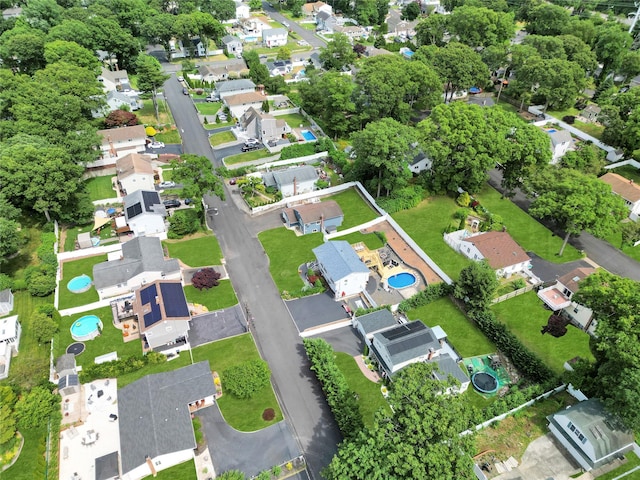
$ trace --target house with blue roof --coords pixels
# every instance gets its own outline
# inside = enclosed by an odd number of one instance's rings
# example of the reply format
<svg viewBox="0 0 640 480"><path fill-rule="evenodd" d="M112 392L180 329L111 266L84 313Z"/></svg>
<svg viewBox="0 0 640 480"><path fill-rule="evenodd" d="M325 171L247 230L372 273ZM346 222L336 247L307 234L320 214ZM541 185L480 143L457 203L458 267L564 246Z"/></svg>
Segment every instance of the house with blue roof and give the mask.
<svg viewBox="0 0 640 480"><path fill-rule="evenodd" d="M353 296L358 295L366 289L370 273L369 269L360 258L350 244L346 241L329 241L312 250L315 255L318 263L318 268L320 272L325 279L330 288L334 293L334 299L337 300Z"/></svg>

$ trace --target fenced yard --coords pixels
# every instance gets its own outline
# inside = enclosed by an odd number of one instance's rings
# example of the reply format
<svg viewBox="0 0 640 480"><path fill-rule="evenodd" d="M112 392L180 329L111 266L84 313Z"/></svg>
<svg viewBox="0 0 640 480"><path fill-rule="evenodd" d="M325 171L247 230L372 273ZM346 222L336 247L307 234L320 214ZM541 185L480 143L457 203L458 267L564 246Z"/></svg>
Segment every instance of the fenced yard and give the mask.
<svg viewBox="0 0 640 480"><path fill-rule="evenodd" d="M88 291L81 293L72 293L67 287L67 283L76 276L87 275L93 280L93 266L99 263L107 261L107 255L98 255L62 263L62 279L59 285L59 309L62 310L69 308L76 307L95 302L99 300L97 291L93 285Z"/></svg>
<svg viewBox="0 0 640 480"><path fill-rule="evenodd" d="M107 175L105 176L93 177L86 180L85 185L89 194L91 201L96 201L106 199L114 198L117 196L116 192L113 188L112 175Z"/></svg>

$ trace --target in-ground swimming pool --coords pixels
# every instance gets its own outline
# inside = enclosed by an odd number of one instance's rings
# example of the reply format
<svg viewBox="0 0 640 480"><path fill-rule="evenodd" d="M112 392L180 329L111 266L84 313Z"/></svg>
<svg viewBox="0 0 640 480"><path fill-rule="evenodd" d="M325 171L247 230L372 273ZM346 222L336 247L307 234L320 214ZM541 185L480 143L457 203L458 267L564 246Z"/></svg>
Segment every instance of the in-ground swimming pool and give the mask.
<svg viewBox="0 0 640 480"><path fill-rule="evenodd" d="M301 133L303 137L306 141L313 141L317 140L317 138L311 131L307 130L301 130Z"/></svg>
<svg viewBox="0 0 640 480"><path fill-rule="evenodd" d="M68 290L74 293L82 293L87 291L91 288L92 284L91 278L87 275L84 274L79 276L75 277L68 282L67 286Z"/></svg>
<svg viewBox="0 0 640 480"><path fill-rule="evenodd" d="M411 273L407 272L402 272L389 277L387 280L388 285L395 289L407 288L406 287L412 286L417 282L416 276Z"/></svg>
<svg viewBox="0 0 640 480"><path fill-rule="evenodd" d="M76 320L71 326L70 329L72 337L75 341L82 341L91 340L100 334L100 329L102 329L103 325L100 318L95 315L86 315Z"/></svg>

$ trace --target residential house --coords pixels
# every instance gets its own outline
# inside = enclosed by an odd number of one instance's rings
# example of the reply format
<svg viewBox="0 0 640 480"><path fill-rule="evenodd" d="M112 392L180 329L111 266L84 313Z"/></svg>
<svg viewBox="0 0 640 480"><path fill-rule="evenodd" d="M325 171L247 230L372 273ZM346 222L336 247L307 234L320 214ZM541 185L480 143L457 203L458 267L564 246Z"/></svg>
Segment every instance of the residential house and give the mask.
<svg viewBox="0 0 640 480"><path fill-rule="evenodd" d="M633 180L628 179L618 174L609 172L599 178L600 180L610 185L613 193L621 196L630 212L629 217L634 221L638 221L640 217L640 186L636 184Z"/></svg>
<svg viewBox="0 0 640 480"><path fill-rule="evenodd" d="M6 315L12 311L14 306L14 296L10 288L0 291L0 316Z"/></svg>
<svg viewBox="0 0 640 480"><path fill-rule="evenodd" d="M137 95L128 95L114 90L107 92L106 99L107 106L104 108L109 112L116 110L125 108L131 111L136 111L143 108L143 103Z"/></svg>
<svg viewBox="0 0 640 480"><path fill-rule="evenodd" d="M94 265L93 270L94 285L101 300L123 294L132 292L140 286L159 279L168 280L181 279L180 263L175 259L165 259L160 239L156 237L136 237L122 244L121 252L114 252L108 261Z"/></svg>
<svg viewBox="0 0 640 480"><path fill-rule="evenodd" d="M593 104L589 104L582 110L576 118L579 122L580 121L587 123L596 123L598 119L601 109L598 105Z"/></svg>
<svg viewBox="0 0 640 480"><path fill-rule="evenodd" d="M181 39L177 41L173 39L169 41L170 53L172 59L190 57L203 57L210 53L205 45L201 40L199 36L191 37L185 45Z"/></svg>
<svg viewBox="0 0 640 480"><path fill-rule="evenodd" d="M360 39L364 37L367 37L367 33L366 29L360 26L355 25L355 26L351 25L347 26L343 25L336 25L332 28L334 33L341 33L347 36L352 41Z"/></svg>
<svg viewBox="0 0 640 480"><path fill-rule="evenodd" d="M356 329L367 346L370 347L372 343L374 334L384 331L397 326L399 323L390 310L385 308L360 316L355 316L352 320L352 326Z"/></svg>
<svg viewBox="0 0 640 480"><path fill-rule="evenodd" d="M364 55L367 57L373 57L381 55L388 55L393 53L391 51L381 48L377 48L373 46L366 46L366 49Z"/></svg>
<svg viewBox="0 0 640 480"><path fill-rule="evenodd" d="M198 68L198 74L194 75L190 73L189 78L198 79L207 83L222 82L241 76L249 71L243 59L237 59L235 60L228 60L221 64L216 63L209 65L203 65Z"/></svg>
<svg viewBox="0 0 640 480"><path fill-rule="evenodd" d="M251 108L259 111L262 107L263 102L267 100L266 96L259 92L247 92L249 93L244 93L226 96L223 100L224 104L228 107L233 118L240 118Z"/></svg>
<svg viewBox="0 0 640 480"><path fill-rule="evenodd" d="M133 309L138 319L139 331L144 343L144 351L149 349L166 353L176 353L189 347L188 340L189 322L191 318L184 291L180 280L157 280L149 284L146 284L136 291Z"/></svg>
<svg viewBox="0 0 640 480"><path fill-rule="evenodd" d="M415 174L419 174L421 172L426 170L430 170L432 166L432 160L426 156L423 152L420 152L416 155L415 155L408 165L411 172Z"/></svg>
<svg viewBox="0 0 640 480"><path fill-rule="evenodd" d="M128 92L133 90L130 84L127 71L125 70L112 70L102 67L101 73L98 77L98 81L102 83L105 92L117 91L118 92Z"/></svg>
<svg viewBox="0 0 640 480"><path fill-rule="evenodd" d="M241 1L236 1L236 14L235 18L239 20L240 19L246 19L250 17L250 7L248 4L240 2Z"/></svg>
<svg viewBox="0 0 640 480"><path fill-rule="evenodd" d="M321 11L316 14L316 30L321 31L328 33L333 33L336 26L338 26L338 20L332 13L325 11Z"/></svg>
<svg viewBox="0 0 640 480"><path fill-rule="evenodd" d="M393 22L388 20L388 34L384 36L388 35L392 37L399 37L402 39L410 39L414 37L416 33L415 29L419 20L409 21L401 20L397 22Z"/></svg>
<svg viewBox="0 0 640 480"><path fill-rule="evenodd" d="M313 252L316 257L319 270L326 281L329 287L334 293L334 300L340 300L349 297L358 295L365 290L370 274L368 267L364 264L350 244L346 241L329 241L313 249Z"/></svg>
<svg viewBox="0 0 640 480"><path fill-rule="evenodd" d="M552 154L552 159L550 163L554 164L558 163L563 156L570 150L574 150L574 141L569 131L565 130L558 130L553 128L546 131L550 138Z"/></svg>
<svg viewBox="0 0 640 480"><path fill-rule="evenodd" d="M55 375L54 379L57 380L58 392L63 397L80 392L80 385L76 363L74 354L65 354L56 359L55 370Z"/></svg>
<svg viewBox="0 0 640 480"><path fill-rule="evenodd" d="M146 376L118 390L118 399L120 450L122 480L138 480L194 458L196 443L191 415L195 411L213 404L216 390L208 361L204 361L175 370Z"/></svg>
<svg viewBox="0 0 640 480"><path fill-rule="evenodd" d="M245 36L245 41L257 41L257 37L261 37L264 30L271 29L271 26L258 18L254 17L249 18L241 21L241 25Z"/></svg>
<svg viewBox="0 0 640 480"><path fill-rule="evenodd" d="M582 469L589 471L605 465L634 448L634 433L625 428L615 416L607 412L599 400L592 398L569 407L547 417L550 431Z"/></svg>
<svg viewBox="0 0 640 480"><path fill-rule="evenodd" d="M466 373L462 370L458 363L460 359L453 349L446 340L447 336L443 329L438 326L431 328L419 320L388 327L371 335L370 352L378 361L384 377L392 377L399 371L412 364L422 362L436 363L437 368L434 372L434 378L441 380L446 380L450 374L461 384L456 388L448 390L463 393L469 386L470 380Z"/></svg>
<svg viewBox="0 0 640 480"><path fill-rule="evenodd" d="M286 29L282 28L271 28L273 29L262 30L262 39L263 45L270 48L284 46L287 44L288 38L288 33Z"/></svg>
<svg viewBox="0 0 640 480"><path fill-rule="evenodd" d="M216 83L216 91L221 99L223 99L227 96L253 92L255 91L256 86L254 82L248 79L239 79L237 80L230 80L222 82Z"/></svg>
<svg viewBox="0 0 640 480"><path fill-rule="evenodd" d="M10 368L11 358L18 355L21 335L21 325L18 320L18 315L0 319L0 380L8 377Z"/></svg>
<svg viewBox="0 0 640 480"><path fill-rule="evenodd" d="M227 54L235 56L237 58L241 58L243 50L242 41L238 37L230 35L225 35L221 40L224 49Z"/></svg>
<svg viewBox="0 0 640 480"><path fill-rule="evenodd" d="M310 192L314 190L319 177L314 167L310 165L301 166L267 172L262 173L263 181L267 187L276 187L282 194L283 198Z"/></svg>
<svg viewBox="0 0 640 480"><path fill-rule="evenodd" d="M167 229L165 223L167 212L165 207L161 201L158 192L147 190L137 190L123 198L123 205L126 222L134 236L156 236L162 239L167 239Z"/></svg>
<svg viewBox="0 0 640 480"><path fill-rule="evenodd" d="M154 177L154 173L151 156L132 153L116 160L116 168L117 180L121 195L125 196L130 192L134 192L137 190L147 190L151 191L155 189Z"/></svg>
<svg viewBox="0 0 640 480"><path fill-rule="evenodd" d="M147 138L144 125L137 125L101 130L97 132L102 139L100 148L101 152L101 158L92 163L89 167L115 166L117 158L128 155L130 153L144 153L146 149L146 144Z"/></svg>
<svg viewBox="0 0 640 480"><path fill-rule="evenodd" d="M332 16L333 12L332 7L324 2L320 1L317 1L312 3L305 3L302 7L302 13L307 20L315 20L318 13L325 12Z"/></svg>
<svg viewBox="0 0 640 480"><path fill-rule="evenodd" d="M286 134L291 132L291 129L285 120L280 119L269 114L259 112L251 106L241 117L239 121L241 129L247 133L251 137L260 139L264 144L285 138Z"/></svg>
<svg viewBox="0 0 640 480"><path fill-rule="evenodd" d="M269 72L270 76L279 76L288 74L292 72L293 68L291 60L274 60L276 61L267 62L266 66Z"/></svg>
<svg viewBox="0 0 640 480"><path fill-rule="evenodd" d="M530 259L526 253L512 238L507 232L500 232L493 231L482 233L462 239L460 246L460 252L472 260L479 261L486 260L499 277L510 277L512 274L529 270L531 267Z"/></svg>
<svg viewBox="0 0 640 480"><path fill-rule="evenodd" d="M284 222L287 228L298 228L303 235L308 233L336 231L337 228L342 225L344 219L344 215L338 203L332 200L328 201L297 205L284 209L281 214Z"/></svg>

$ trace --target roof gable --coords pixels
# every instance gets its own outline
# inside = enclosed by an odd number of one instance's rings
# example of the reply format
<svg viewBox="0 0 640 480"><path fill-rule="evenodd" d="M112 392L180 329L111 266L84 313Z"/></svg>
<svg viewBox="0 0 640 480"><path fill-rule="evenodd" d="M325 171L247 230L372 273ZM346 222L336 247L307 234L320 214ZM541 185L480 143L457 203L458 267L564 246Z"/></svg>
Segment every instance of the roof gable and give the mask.
<svg viewBox="0 0 640 480"><path fill-rule="evenodd" d="M127 222L136 217L145 213L150 213L165 216L167 215L166 209L160 200L159 192L147 190L137 190L132 193L124 197L123 201L125 217Z"/></svg>
<svg viewBox="0 0 640 480"><path fill-rule="evenodd" d="M573 139L569 131L565 130L557 130L553 132L546 131L551 139L552 144L555 146L565 143L572 143Z"/></svg>
<svg viewBox="0 0 640 480"><path fill-rule="evenodd" d="M488 232L466 238L462 241L473 244L488 262L492 269L496 270L531 260L526 253L512 238L507 232L493 232Z"/></svg>
<svg viewBox="0 0 640 480"><path fill-rule="evenodd" d="M349 243L345 241L329 241L313 249L314 254L329 276L335 281L344 278L353 273L370 273L367 267L358 256Z"/></svg>
<svg viewBox="0 0 640 480"><path fill-rule="evenodd" d="M574 294L578 291L579 287L579 282L583 279L595 272L594 268L589 267L587 268L577 268L558 278L558 282L562 284Z"/></svg>
<svg viewBox="0 0 640 480"><path fill-rule="evenodd" d="M134 309L140 321L140 331L143 332L159 322L170 320L172 321L181 320L188 321L190 318L189 310L183 288L180 281L168 281L159 280L140 288L136 294Z"/></svg>
<svg viewBox="0 0 640 480"><path fill-rule="evenodd" d="M140 174L153 175L153 167L149 156L136 153L131 153L116 160L116 168L118 179L123 179L134 174Z"/></svg>
<svg viewBox="0 0 640 480"><path fill-rule="evenodd" d="M361 329L367 334L375 332L386 328L398 326L398 323L392 313L388 309L384 308L361 316L356 317L356 321L361 325Z"/></svg>
<svg viewBox="0 0 640 480"><path fill-rule="evenodd" d="M343 213L339 205L334 200L329 200L329 201L300 205L292 207L292 210L296 212L300 219L304 224L308 224L318 222L322 220L326 221L327 220L342 217Z"/></svg>
<svg viewBox="0 0 640 480"><path fill-rule="evenodd" d="M319 177L314 167L310 165L306 165L298 167L290 168L282 170L272 171L276 183L280 186L284 186L293 185L294 182L298 182L317 181Z"/></svg>
<svg viewBox="0 0 640 480"><path fill-rule="evenodd" d="M97 131L98 135L102 137L102 145L108 146L110 142L115 144L123 142L146 139L146 133L144 125L138 125L134 126L131 126L108 129Z"/></svg>
<svg viewBox="0 0 640 480"><path fill-rule="evenodd" d="M15 337L17 335L18 321L18 315L15 315L1 319L0 320L0 340L2 340Z"/></svg>

